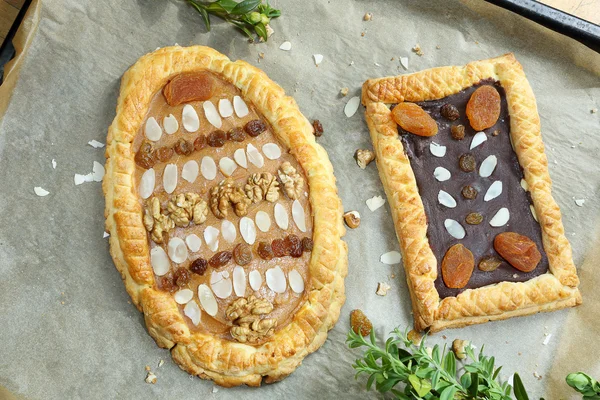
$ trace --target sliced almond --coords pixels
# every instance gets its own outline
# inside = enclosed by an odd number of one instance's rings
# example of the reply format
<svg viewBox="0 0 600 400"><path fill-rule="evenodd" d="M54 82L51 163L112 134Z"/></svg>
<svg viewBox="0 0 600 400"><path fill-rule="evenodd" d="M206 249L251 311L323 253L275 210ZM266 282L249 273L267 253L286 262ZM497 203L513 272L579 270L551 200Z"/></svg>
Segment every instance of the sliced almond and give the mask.
<svg viewBox="0 0 600 400"><path fill-rule="evenodd" d="M261 288L263 280L261 275L259 271L257 270L252 270L249 274L249 283L251 287L254 291L258 291Z"/></svg>
<svg viewBox="0 0 600 400"><path fill-rule="evenodd" d="M186 304L192 300L193 296L193 291L189 289L185 288L187 289L182 289L178 291L174 294L174 300L179 304Z"/></svg>
<svg viewBox="0 0 600 400"><path fill-rule="evenodd" d="M200 237L199 237L195 234L189 234L188 236L187 234L185 241L188 247L191 252L197 252L200 250L202 242L201 241Z"/></svg>
<svg viewBox="0 0 600 400"><path fill-rule="evenodd" d="M170 135L178 131L179 129L179 124L176 118L173 114L169 114L169 116L164 117L163 122L163 126L166 133Z"/></svg>
<svg viewBox="0 0 600 400"><path fill-rule="evenodd" d="M198 305L195 301L191 301L186 304L183 311L185 316L186 315L196 327L199 323L201 318L201 311Z"/></svg>
<svg viewBox="0 0 600 400"><path fill-rule="evenodd" d="M289 225L289 219L288 214L284 206L279 203L276 203L274 207L274 215L276 223L278 227L284 230L287 230Z"/></svg>
<svg viewBox="0 0 600 400"><path fill-rule="evenodd" d="M146 170L142 176L141 181L140 179L139 193L142 199L146 199L150 197L154 191L155 183L155 169L151 168Z"/></svg>
<svg viewBox="0 0 600 400"><path fill-rule="evenodd" d="M381 263L389 265L399 264L401 261L401 254L397 251L391 251L381 255L380 260Z"/></svg>
<svg viewBox="0 0 600 400"><path fill-rule="evenodd" d="M214 180L216 176L217 172L217 169L216 164L213 158L209 156L204 156L202 159L200 169L202 174L205 179L210 180Z"/></svg>
<svg viewBox="0 0 600 400"><path fill-rule="evenodd" d="M294 292L299 294L304 292L304 280L299 272L295 269L294 269L289 272L288 277L290 287Z"/></svg>
<svg viewBox="0 0 600 400"><path fill-rule="evenodd" d="M285 293L287 286L286 278L284 273L282 269L278 266L268 269L265 274L266 281L267 285L273 292L278 293Z"/></svg>
<svg viewBox="0 0 600 400"><path fill-rule="evenodd" d="M251 218L247 217L241 217L239 225L240 233L246 243L253 245L256 240L256 235L257 235L255 223Z"/></svg>
<svg viewBox="0 0 600 400"><path fill-rule="evenodd" d="M93 181L97 182L101 182L102 181L105 174L105 169L103 165L96 161L94 161L93 164L93 170L92 175Z"/></svg>
<svg viewBox="0 0 600 400"><path fill-rule="evenodd" d="M284 41L279 47L279 49L286 51L287 51L291 50L292 46L291 42L289 41Z"/></svg>
<svg viewBox="0 0 600 400"><path fill-rule="evenodd" d="M243 118L249 114L249 110L247 105L244 101L240 96L234 96L233 101L233 106L236 114L239 118Z"/></svg>
<svg viewBox="0 0 600 400"><path fill-rule="evenodd" d="M236 266L233 271L233 286L236 296L241 297L245 296L246 286L246 274L244 268L240 266Z"/></svg>
<svg viewBox="0 0 600 400"><path fill-rule="evenodd" d="M353 116L357 111L360 104L360 97L358 96L354 96L347 102L344 108L344 112L347 117L349 118Z"/></svg>
<svg viewBox="0 0 600 400"><path fill-rule="evenodd" d="M487 177L491 176L495 169L497 164L497 157L493 155L489 155L481 164L479 170L479 175L482 177Z"/></svg>
<svg viewBox="0 0 600 400"><path fill-rule="evenodd" d="M256 214L255 218L255 222L259 230L263 232L268 232L270 228L271 224L271 220L269 215L264 211L258 211Z"/></svg>
<svg viewBox="0 0 600 400"><path fill-rule="evenodd" d="M247 146L247 155L248 161L249 161L254 165L259 168L262 168L264 165L264 159L262 155L255 146L250 143Z"/></svg>
<svg viewBox="0 0 600 400"><path fill-rule="evenodd" d="M240 148L235 151L233 156L236 163L241 167L245 169L248 167L246 153L244 149Z"/></svg>
<svg viewBox="0 0 600 400"><path fill-rule="evenodd" d="M210 278L210 284L213 292L218 298L225 299L229 297L232 293L232 282L226 270L221 272L217 271L213 271Z"/></svg>
<svg viewBox="0 0 600 400"><path fill-rule="evenodd" d="M438 157L440 158L445 156L447 148L444 146L434 142L430 142L430 151L433 156Z"/></svg>
<svg viewBox="0 0 600 400"><path fill-rule="evenodd" d="M160 126L154 117L151 117L146 120L145 129L144 131L145 133L146 138L152 141L157 141L161 138L162 134L162 130Z"/></svg>
<svg viewBox="0 0 600 400"><path fill-rule="evenodd" d="M440 190L438 194L438 200L440 204L445 206L449 208L454 208L458 205L456 201L450 194L443 190Z"/></svg>
<svg viewBox="0 0 600 400"><path fill-rule="evenodd" d="M220 115L224 118L227 118L232 116L234 111L233 108L231 101L228 99L220 99L218 105Z"/></svg>
<svg viewBox="0 0 600 400"><path fill-rule="evenodd" d="M44 197L48 195L49 193L50 192L46 190L41 187L37 186L39 187L34 187L34 191L36 195L40 197Z"/></svg>
<svg viewBox="0 0 600 400"><path fill-rule="evenodd" d="M375 196L371 198L367 200L366 199L366 204L370 211L374 212L376 210L381 207L385 204L385 198L384 200L382 196Z"/></svg>
<svg viewBox="0 0 600 400"><path fill-rule="evenodd" d="M222 121L220 116L214 104L210 101L206 101L203 103L203 107L205 115L205 116L210 124L219 129L222 127Z"/></svg>
<svg viewBox="0 0 600 400"><path fill-rule="evenodd" d="M205 312L209 315L214 317L218 311L218 305L216 300L212 292L209 287L205 284L198 285L198 296L201 305Z"/></svg>
<svg viewBox="0 0 600 400"><path fill-rule="evenodd" d="M200 126L200 121L198 115L196 111L192 105L186 104L183 109L182 114L182 123L186 131L191 132L197 132Z"/></svg>
<svg viewBox="0 0 600 400"><path fill-rule="evenodd" d="M298 200L294 200L292 204L292 216L295 223L298 228L301 232L306 232L307 228L306 227L306 220L304 208Z"/></svg>
<svg viewBox="0 0 600 400"><path fill-rule="evenodd" d="M465 237L466 233L463 227L456 221L452 219L447 219L444 221L444 225L448 233L453 237L457 239L462 239Z"/></svg>
<svg viewBox="0 0 600 400"><path fill-rule="evenodd" d="M451 175L450 171L443 167L436 167L434 171L434 176L437 180L441 182L449 180L451 177Z"/></svg>
<svg viewBox="0 0 600 400"><path fill-rule="evenodd" d="M584 203L585 203L585 199L576 199L574 200L577 206L582 207L583 207Z"/></svg>
<svg viewBox="0 0 600 400"><path fill-rule="evenodd" d="M477 132L474 136L471 142L470 149L471 150L485 142L487 140L487 136L485 132L480 131L482 132Z"/></svg>
<svg viewBox="0 0 600 400"><path fill-rule="evenodd" d="M204 240L210 250L214 252L217 251L219 242L218 238L220 233L218 229L214 227L210 226L208 226L204 231Z"/></svg>
<svg viewBox="0 0 600 400"><path fill-rule="evenodd" d="M322 63L324 56L320 54L314 54L313 56L316 67L317 66Z"/></svg>
<svg viewBox="0 0 600 400"><path fill-rule="evenodd" d="M525 179L521 179L520 184L522 188L526 191L530 190L529 189L528 185Z"/></svg>
<svg viewBox="0 0 600 400"><path fill-rule="evenodd" d="M484 199L485 202L492 200L496 198L501 194L503 190L503 186L502 181L498 180L492 183L492 184L488 189L485 194Z"/></svg>
<svg viewBox="0 0 600 400"><path fill-rule="evenodd" d="M405 70L408 70L408 65L409 60L408 57L399 57L400 63Z"/></svg>
<svg viewBox="0 0 600 400"><path fill-rule="evenodd" d="M88 142L88 146L89 145L94 148L101 148L105 147L105 144L95 140L92 140Z"/></svg>
<svg viewBox="0 0 600 400"><path fill-rule="evenodd" d="M166 193L170 194L173 193L177 186L178 178L178 172L176 164L166 164L163 174L163 187Z"/></svg>
<svg viewBox="0 0 600 400"><path fill-rule="evenodd" d="M262 146L262 151L265 156L269 159L271 160L275 160L280 158L282 153L280 148L277 144L273 143L268 143Z"/></svg>
<svg viewBox="0 0 600 400"><path fill-rule="evenodd" d="M506 225L509 220L510 216L509 210L507 208L503 207L503 208L499 209L496 213L492 218L489 223L492 227L501 227L505 225Z"/></svg>
<svg viewBox="0 0 600 400"><path fill-rule="evenodd" d="M219 168L223 174L224 175L228 177L232 175L237 168L237 167L236 163L230 158L228 157L224 157L219 160Z"/></svg>
<svg viewBox="0 0 600 400"><path fill-rule="evenodd" d="M533 205L530 205L530 210L535 221L538 222L539 222L537 216L537 214Z"/></svg>
<svg viewBox="0 0 600 400"><path fill-rule="evenodd" d="M181 174L182 178L191 183L195 181L197 177L199 172L199 168L198 163L194 160L190 160L186 162L182 168L182 172Z"/></svg>
<svg viewBox="0 0 600 400"><path fill-rule="evenodd" d="M221 234L226 241L230 243L234 242L237 236L236 228L235 225L230 221L225 219L222 221L221 228Z"/></svg>
<svg viewBox="0 0 600 400"><path fill-rule="evenodd" d="M188 252L187 247L185 243L182 239L177 237L169 238L168 247L168 254L170 259L174 262L178 264L185 262L188 258Z"/></svg>
<svg viewBox="0 0 600 400"><path fill-rule="evenodd" d="M170 268L170 262L169 258L167 254L162 247L158 246L153 248L150 252L151 260L151 264L153 268L155 275L160 276L167 274Z"/></svg>

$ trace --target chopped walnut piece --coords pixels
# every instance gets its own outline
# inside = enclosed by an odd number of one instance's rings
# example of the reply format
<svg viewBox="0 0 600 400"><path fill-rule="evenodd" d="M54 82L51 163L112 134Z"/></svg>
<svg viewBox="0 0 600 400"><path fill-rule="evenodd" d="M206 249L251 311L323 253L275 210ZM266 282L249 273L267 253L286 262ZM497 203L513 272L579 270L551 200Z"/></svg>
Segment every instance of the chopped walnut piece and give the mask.
<svg viewBox="0 0 600 400"><path fill-rule="evenodd" d="M161 212L161 207L160 200L156 197L152 197L147 201L144 213L143 222L147 231L151 233L151 239L157 244L163 243L164 239L164 234L167 234L174 229L175 225L174 221L166 215Z"/></svg>
<svg viewBox="0 0 600 400"><path fill-rule="evenodd" d="M240 187L236 186L231 178L229 178L222 181L217 185L211 189L209 203L212 211L216 217L222 219L227 217L230 203L233 207L236 215L240 217L247 215L247 208L251 201Z"/></svg>
<svg viewBox="0 0 600 400"><path fill-rule="evenodd" d="M149 384L154 384L157 382L157 378L155 374L152 372L150 371L149 370L145 379L145 382Z"/></svg>
<svg viewBox="0 0 600 400"><path fill-rule="evenodd" d="M384 282L379 282L378 285L377 289L376 294L380 296L386 296L388 291L392 288L391 287L388 283Z"/></svg>
<svg viewBox="0 0 600 400"><path fill-rule="evenodd" d="M419 56L423 56L424 54L419 44L416 44L411 50Z"/></svg>
<svg viewBox="0 0 600 400"><path fill-rule="evenodd" d="M291 163L287 161L283 163L278 171L278 175L280 180L283 185L285 192L290 199L294 200L299 198L303 190L304 182L303 178L291 164Z"/></svg>
<svg viewBox="0 0 600 400"><path fill-rule="evenodd" d="M344 213L343 216L345 222L348 227L352 229L356 229L360 224L360 214L356 211L351 211Z"/></svg>
<svg viewBox="0 0 600 400"><path fill-rule="evenodd" d="M273 304L265 299L260 299L252 295L246 298L240 298L234 301L226 310L226 318L234 323L230 330L230 334L238 341L242 343L255 343L272 335L277 323L277 319L263 318L260 317L273 311Z"/></svg>
<svg viewBox="0 0 600 400"><path fill-rule="evenodd" d="M271 173L255 173L250 175L244 188L246 195L252 203L257 203L264 199L270 202L276 202L279 198L279 183Z"/></svg>
<svg viewBox="0 0 600 400"><path fill-rule="evenodd" d="M167 206L170 218L172 219L176 226L183 227L187 227L192 220L196 224L201 224L207 219L208 209L206 201L202 200L198 194L193 193L177 194L172 196Z"/></svg>
<svg viewBox="0 0 600 400"><path fill-rule="evenodd" d="M368 149L357 149L355 155L356 160L358 165L361 169L365 169L370 162L372 162L375 158L375 153L372 151Z"/></svg>

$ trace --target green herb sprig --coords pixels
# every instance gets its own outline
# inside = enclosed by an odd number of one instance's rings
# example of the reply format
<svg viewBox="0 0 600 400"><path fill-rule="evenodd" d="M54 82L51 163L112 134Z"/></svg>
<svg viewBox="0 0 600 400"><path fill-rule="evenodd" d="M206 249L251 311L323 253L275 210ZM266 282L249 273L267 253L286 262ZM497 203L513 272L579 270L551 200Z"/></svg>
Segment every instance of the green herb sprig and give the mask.
<svg viewBox="0 0 600 400"><path fill-rule="evenodd" d="M592 378L588 375L582 372L575 372L577 373L572 373L567 376L566 379L567 384L577 391L583 395L583 400L600 400L600 383Z"/></svg>
<svg viewBox="0 0 600 400"><path fill-rule="evenodd" d="M465 346L466 359L464 364L458 366L454 353L436 345L431 349L425 348L425 337L417 347L408 337L407 333L396 328L383 347L378 346L373 330L368 339L350 330L346 341L350 348L366 348L362 358L356 360L353 366L356 371L356 377L362 374L368 374L366 386L368 391L375 383L375 389L381 393L392 392L397 399L405 400L418 399L432 400L471 399L511 400L511 392L519 400L528 400L528 396L519 375L515 373L513 380L514 388L506 382L500 384L499 377L500 367L496 368L494 357L485 356L482 349L476 357L472 346Z"/></svg>
<svg viewBox="0 0 600 400"><path fill-rule="evenodd" d="M218 0L209 2L198 0L186 0L202 17L207 30L211 29L210 15L216 16L232 24L246 35L251 41L255 40L256 36L264 41L268 41L268 25L271 19L279 17L282 14L280 10L272 8L267 1L263 4L263 0L245 0L238 3L234 0Z"/></svg>

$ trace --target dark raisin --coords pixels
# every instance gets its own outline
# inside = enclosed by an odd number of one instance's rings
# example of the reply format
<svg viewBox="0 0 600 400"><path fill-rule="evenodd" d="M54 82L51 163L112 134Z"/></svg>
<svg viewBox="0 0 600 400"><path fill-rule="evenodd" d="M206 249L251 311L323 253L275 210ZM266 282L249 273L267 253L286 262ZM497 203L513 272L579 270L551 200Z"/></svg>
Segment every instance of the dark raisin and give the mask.
<svg viewBox="0 0 600 400"><path fill-rule="evenodd" d="M198 258L193 261L190 267L190 270L194 273L199 275L203 275L206 271L207 269L208 263L205 259L201 258Z"/></svg>
<svg viewBox="0 0 600 400"><path fill-rule="evenodd" d="M206 147L207 145L207 143L206 136L201 134L195 139L193 144L194 146L194 150L197 151L198 151Z"/></svg>
<svg viewBox="0 0 600 400"><path fill-rule="evenodd" d="M160 288L165 291L172 292L176 291L177 287L173 282L172 278L169 277L169 276L165 276L161 278L160 283Z"/></svg>
<svg viewBox="0 0 600 400"><path fill-rule="evenodd" d="M221 267L225 265L231 260L233 255L230 251L222 251L215 254L210 258L209 263L213 268L217 268Z"/></svg>
<svg viewBox="0 0 600 400"><path fill-rule="evenodd" d="M464 138L465 134L465 129L464 125L460 124L462 125L453 125L451 128L451 135L453 139L457 140L461 140Z"/></svg>
<svg viewBox="0 0 600 400"><path fill-rule="evenodd" d="M193 151L194 148L192 144L186 140L182 138L176 142L176 143L173 148L176 153L180 155L190 155Z"/></svg>
<svg viewBox="0 0 600 400"><path fill-rule="evenodd" d="M476 198L478 193L478 191L474 188L471 186L468 185L463 187L461 192L463 197L466 199L472 200Z"/></svg>
<svg viewBox="0 0 600 400"><path fill-rule="evenodd" d="M240 127L234 127L227 132L227 139L231 141L238 142L243 142L246 138L246 134L242 128Z"/></svg>
<svg viewBox="0 0 600 400"><path fill-rule="evenodd" d="M465 220L467 224L473 225L477 225L483 222L483 216L479 213L470 213L466 216Z"/></svg>
<svg viewBox="0 0 600 400"><path fill-rule="evenodd" d="M460 116L458 109L453 105L451 104L444 104L441 108L440 112L442 116L449 120L453 121L459 118Z"/></svg>
<svg viewBox="0 0 600 400"><path fill-rule="evenodd" d="M274 239L271 244L272 249L275 257L282 257L286 255L286 250L283 239Z"/></svg>
<svg viewBox="0 0 600 400"><path fill-rule="evenodd" d="M495 270L502 264L502 260L497 257L493 256L487 256L483 258L482 258L478 265L478 267L481 271L490 272Z"/></svg>
<svg viewBox="0 0 600 400"><path fill-rule="evenodd" d="M303 249L302 242L298 236L292 234L287 236L284 240L284 244L286 248L286 253L296 258L301 257L303 253Z"/></svg>
<svg viewBox="0 0 600 400"><path fill-rule="evenodd" d="M267 129L266 125L263 121L256 119L258 120L254 120L250 121L245 125L244 129L249 136L254 137L258 136L259 135Z"/></svg>
<svg viewBox="0 0 600 400"><path fill-rule="evenodd" d="M210 133L207 140L208 145L212 147L221 147L225 144L227 137L226 133L221 130L217 130Z"/></svg>
<svg viewBox="0 0 600 400"><path fill-rule="evenodd" d="M475 170L476 166L476 162L474 156L470 154L464 154L460 156L459 161L459 166L462 171L467 172L471 172Z"/></svg>
<svg viewBox="0 0 600 400"><path fill-rule="evenodd" d="M268 242L261 241L260 243L259 241L257 248L257 252L260 257L265 260L269 260L273 258L274 257L274 253L271 244L267 243Z"/></svg>
<svg viewBox="0 0 600 400"><path fill-rule="evenodd" d="M304 237L302 240L302 243L303 251L307 252L311 252L314 244L312 239L308 237Z"/></svg>
<svg viewBox="0 0 600 400"><path fill-rule="evenodd" d="M168 161L173 155L174 153L173 149L172 149L168 147L162 147L156 150L156 157L157 157L159 161L164 162Z"/></svg>
<svg viewBox="0 0 600 400"><path fill-rule="evenodd" d="M151 144L147 142L143 142L135 156L135 160L138 165L146 169L150 169L155 165L156 161L156 155Z"/></svg>
<svg viewBox="0 0 600 400"><path fill-rule="evenodd" d="M313 132L316 137L318 137L322 136L323 132L324 132L323 127L320 121L318 120L314 120L312 123L313 128L314 132Z"/></svg>
<svg viewBox="0 0 600 400"><path fill-rule="evenodd" d="M238 265L243 266L248 264L253 260L252 252L251 248L247 244L240 243L234 248L233 252L233 256L234 260Z"/></svg>
<svg viewBox="0 0 600 400"><path fill-rule="evenodd" d="M186 268L181 267L176 270L175 271L173 275L173 280L175 284L179 287L181 287L185 286L189 283L190 279L191 278L190 273Z"/></svg>

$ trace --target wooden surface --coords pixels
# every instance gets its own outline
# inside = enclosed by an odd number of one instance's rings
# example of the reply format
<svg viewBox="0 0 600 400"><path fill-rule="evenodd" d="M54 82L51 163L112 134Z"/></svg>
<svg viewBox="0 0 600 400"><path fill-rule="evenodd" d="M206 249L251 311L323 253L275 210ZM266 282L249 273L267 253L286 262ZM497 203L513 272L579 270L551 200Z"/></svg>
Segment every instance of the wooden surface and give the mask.
<svg viewBox="0 0 600 400"><path fill-rule="evenodd" d="M541 0L541 2L594 23L600 25L600 0ZM25 0L0 0L0 43L3 41Z"/></svg>

